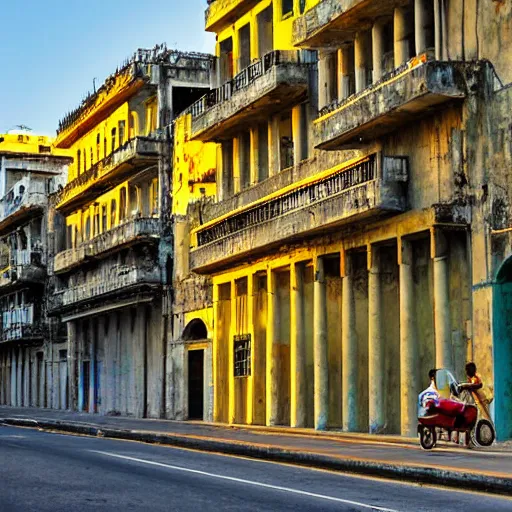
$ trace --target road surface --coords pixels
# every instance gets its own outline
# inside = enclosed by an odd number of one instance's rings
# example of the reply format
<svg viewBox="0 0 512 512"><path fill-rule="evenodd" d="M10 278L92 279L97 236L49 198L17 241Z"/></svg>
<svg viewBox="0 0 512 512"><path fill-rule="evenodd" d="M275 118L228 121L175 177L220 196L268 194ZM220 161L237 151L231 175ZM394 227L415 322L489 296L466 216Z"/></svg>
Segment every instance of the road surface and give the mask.
<svg viewBox="0 0 512 512"><path fill-rule="evenodd" d="M261 461L131 442L48 433L35 430L0 426L0 512L89 511L216 511L385 511L473 511L511 512L512 500L504 497L456 491L347 475Z"/></svg>

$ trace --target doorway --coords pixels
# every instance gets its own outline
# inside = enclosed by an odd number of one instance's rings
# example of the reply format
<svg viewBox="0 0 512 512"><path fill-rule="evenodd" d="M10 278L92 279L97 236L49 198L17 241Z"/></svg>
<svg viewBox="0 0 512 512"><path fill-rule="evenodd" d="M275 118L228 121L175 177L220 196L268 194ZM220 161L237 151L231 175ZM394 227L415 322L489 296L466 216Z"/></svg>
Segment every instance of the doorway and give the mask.
<svg viewBox="0 0 512 512"><path fill-rule="evenodd" d="M82 364L82 410L85 412L89 412L90 384L90 361L84 361Z"/></svg>
<svg viewBox="0 0 512 512"><path fill-rule="evenodd" d="M67 361L67 350L59 350L59 372L60 394L60 409L66 410L68 406L68 384Z"/></svg>
<svg viewBox="0 0 512 512"><path fill-rule="evenodd" d="M199 420L203 420L204 410L203 406L204 402L204 350L188 350L188 403L189 419Z"/></svg>
<svg viewBox="0 0 512 512"><path fill-rule="evenodd" d="M510 370L512 366L512 256L503 265L498 273L493 292L493 336L494 368L495 422L497 438L500 442L512 438L512 400L510 392L512 385L512 378Z"/></svg>

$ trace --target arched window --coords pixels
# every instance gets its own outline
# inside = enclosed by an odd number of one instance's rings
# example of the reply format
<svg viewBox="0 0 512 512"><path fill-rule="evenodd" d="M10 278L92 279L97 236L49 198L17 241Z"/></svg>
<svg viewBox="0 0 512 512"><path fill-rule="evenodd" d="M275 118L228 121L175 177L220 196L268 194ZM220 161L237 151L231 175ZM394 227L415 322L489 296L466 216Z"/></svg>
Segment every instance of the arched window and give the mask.
<svg viewBox="0 0 512 512"><path fill-rule="evenodd" d="M136 216L139 212L139 189L136 185L130 184L129 189L129 212L131 216Z"/></svg>
<svg viewBox="0 0 512 512"><path fill-rule="evenodd" d="M110 208L111 228L115 226L116 224L116 200L112 198Z"/></svg>
<svg viewBox="0 0 512 512"><path fill-rule="evenodd" d="M120 191L120 205L119 220L120 222L124 220L126 216L127 200L126 193L126 189L124 186Z"/></svg>
<svg viewBox="0 0 512 512"><path fill-rule="evenodd" d="M85 240L89 240L91 237L91 226L90 215L88 214L87 213L85 217L84 228L84 232Z"/></svg>
<svg viewBox="0 0 512 512"><path fill-rule="evenodd" d="M96 140L96 160L99 161L100 159L100 135L98 132Z"/></svg>
<svg viewBox="0 0 512 512"><path fill-rule="evenodd" d="M77 151L76 168L77 172L77 176L79 176L81 172L81 152L79 148Z"/></svg>

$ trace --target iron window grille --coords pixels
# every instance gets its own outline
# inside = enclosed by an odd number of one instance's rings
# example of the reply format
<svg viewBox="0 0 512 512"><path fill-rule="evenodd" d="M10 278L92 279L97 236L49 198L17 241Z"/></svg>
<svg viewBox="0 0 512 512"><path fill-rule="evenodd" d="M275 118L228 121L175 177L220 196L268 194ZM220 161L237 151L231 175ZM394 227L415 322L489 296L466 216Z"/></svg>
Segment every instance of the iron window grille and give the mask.
<svg viewBox="0 0 512 512"><path fill-rule="evenodd" d="M234 336L234 377L246 377L251 375L251 337L250 333L245 335L238 335Z"/></svg>

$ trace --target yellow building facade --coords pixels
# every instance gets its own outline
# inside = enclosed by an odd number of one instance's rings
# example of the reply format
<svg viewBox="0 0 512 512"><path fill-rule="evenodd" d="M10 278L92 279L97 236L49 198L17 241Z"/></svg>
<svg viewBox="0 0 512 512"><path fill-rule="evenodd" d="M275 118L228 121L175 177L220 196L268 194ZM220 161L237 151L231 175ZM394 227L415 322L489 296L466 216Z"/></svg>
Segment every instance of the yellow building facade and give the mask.
<svg viewBox="0 0 512 512"><path fill-rule="evenodd" d="M477 111L497 112L505 102L494 85L496 73L507 73L491 44L478 49L472 23L457 5L419 0L407 2L352 2L342 9L336 1L211 1L206 14L206 29L217 33L217 87L191 106L191 140L218 144L217 175L217 202L204 205L200 223L191 233L190 269L213 282L213 356L214 420L221 422L341 429L352 431L416 434L417 394L427 385L429 368L448 367L464 380L464 363L474 359L485 378L500 389L502 376L496 377L489 333L482 335L488 341L475 341L474 332L482 333L480 291L474 289L475 257L481 258L482 209L472 199L482 181L476 150L493 135L479 122ZM508 421L500 417L508 398L500 395L499 436L507 437ZM460 18L466 22L464 35L455 38ZM488 55L496 57L495 68L482 60ZM502 28L509 14L499 13ZM505 359L510 360L509 348L502 348Z"/></svg>

